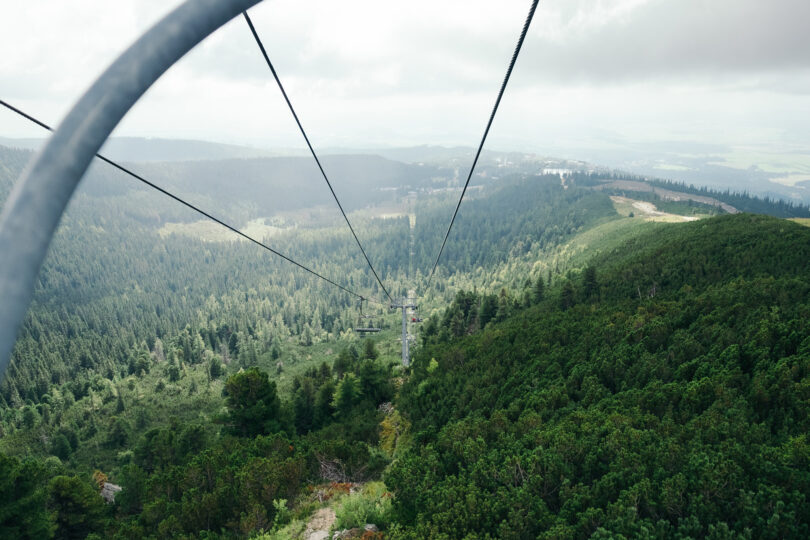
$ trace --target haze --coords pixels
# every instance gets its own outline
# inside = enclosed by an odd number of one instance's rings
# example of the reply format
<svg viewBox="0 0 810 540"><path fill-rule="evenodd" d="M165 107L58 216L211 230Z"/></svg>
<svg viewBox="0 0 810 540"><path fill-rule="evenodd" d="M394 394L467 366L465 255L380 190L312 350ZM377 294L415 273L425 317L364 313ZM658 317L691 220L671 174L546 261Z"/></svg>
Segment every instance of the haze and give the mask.
<svg viewBox="0 0 810 540"><path fill-rule="evenodd" d="M700 155L741 171L755 165L784 185L794 186L810 178L810 49L806 45L806 23L810 18L810 4L804 0L714 0L548 0L541 3L487 146L625 166L666 149L667 159L657 158L649 167L672 172L693 166L677 159ZM371 148L427 144L472 146L478 142L530 2L413 1L406 4L357 0L347 2L267 0L250 12L315 146ZM197 139L265 147L301 148L303 143L241 17L216 33L176 65L131 111L114 135ZM5 3L0 27L0 96L55 124L104 67L151 24L180 2L138 0L27 1ZM0 137L42 136L41 132L4 111L0 113Z"/></svg>

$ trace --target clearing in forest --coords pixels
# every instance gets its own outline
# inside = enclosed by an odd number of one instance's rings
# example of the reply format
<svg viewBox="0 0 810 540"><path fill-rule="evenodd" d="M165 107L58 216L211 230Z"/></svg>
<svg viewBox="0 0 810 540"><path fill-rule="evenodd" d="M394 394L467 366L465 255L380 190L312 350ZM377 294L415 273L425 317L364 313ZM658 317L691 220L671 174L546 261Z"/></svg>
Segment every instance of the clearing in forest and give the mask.
<svg viewBox="0 0 810 540"><path fill-rule="evenodd" d="M698 220L700 218L693 216L684 216L660 211L653 203L645 201L641 201L619 196L611 196L610 198L613 202L617 212L623 215L629 215L631 211L636 215L643 217L648 221L669 222L685 222Z"/></svg>

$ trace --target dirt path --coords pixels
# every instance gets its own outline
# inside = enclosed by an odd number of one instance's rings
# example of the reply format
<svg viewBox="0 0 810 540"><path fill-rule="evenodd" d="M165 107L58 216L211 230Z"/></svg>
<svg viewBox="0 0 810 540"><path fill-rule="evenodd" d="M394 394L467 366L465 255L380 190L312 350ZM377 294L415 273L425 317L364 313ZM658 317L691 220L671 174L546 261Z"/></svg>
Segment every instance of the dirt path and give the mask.
<svg viewBox="0 0 810 540"><path fill-rule="evenodd" d="M609 183L600 185L593 188L598 190L611 188L629 191L651 192L657 195L664 200L669 201L678 201L689 200L720 207L726 212L732 214L740 213L735 207L711 197L696 195L668 190L653 186L646 182L620 180Z"/></svg>
<svg viewBox="0 0 810 540"><path fill-rule="evenodd" d="M685 216L659 211L653 203L631 199L625 197L615 196L611 196L610 198L618 208L619 205L631 205L634 210L640 215L651 221L674 222L679 222L694 221L700 218L692 216Z"/></svg>
<svg viewBox="0 0 810 540"><path fill-rule="evenodd" d="M312 516L304 532L303 538L307 540L323 540L328 539L329 531L337 518L333 509L327 507L319 510Z"/></svg>

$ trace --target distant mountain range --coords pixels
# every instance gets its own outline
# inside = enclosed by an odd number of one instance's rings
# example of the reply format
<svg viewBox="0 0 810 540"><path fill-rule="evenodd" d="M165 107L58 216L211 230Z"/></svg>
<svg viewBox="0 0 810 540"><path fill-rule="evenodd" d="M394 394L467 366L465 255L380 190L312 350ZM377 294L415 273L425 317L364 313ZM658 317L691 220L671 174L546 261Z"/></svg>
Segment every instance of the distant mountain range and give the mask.
<svg viewBox="0 0 810 540"><path fill-rule="evenodd" d="M138 162L183 161L211 160L235 158L246 158L269 157L287 155L295 155L293 151L273 150L195 140L127 137L116 137L108 140L101 152L111 159L119 161ZM40 148L46 139L40 138L33 138L13 139L0 137L0 145L15 148L36 150Z"/></svg>
<svg viewBox="0 0 810 540"><path fill-rule="evenodd" d="M476 171L492 178L511 173L536 173L549 166L579 170L590 168L589 163L654 178L664 178L719 190L746 192L762 197L780 198L797 202L810 203L810 182L800 180L794 185L783 185L773 178L804 171L801 167L782 173L768 172L756 167L744 169L724 165L725 148L715 145L700 145L677 142L666 142L630 148L621 146L599 149L582 149L581 154L584 161L563 160L526 152L508 152L484 149ZM108 140L101 152L115 161L145 163L199 161L285 157L309 158L309 152L304 148L263 148L195 140L129 137L116 137ZM464 146L419 145L408 147L355 148L329 147L316 149L321 156L335 155L376 156L406 164L423 164L452 169L462 182L472 163L476 148ZM44 138L0 138L0 146L36 150L44 143Z"/></svg>
<svg viewBox="0 0 810 540"><path fill-rule="evenodd" d="M155 162L236 159L275 157L309 157L308 151L303 148L262 148L197 140L129 137L115 137L108 140L101 152L112 160L128 162ZM455 162L470 167L476 148L459 146L450 147L427 145L410 147L380 148L355 148L329 147L317 150L320 155L373 155L396 161L407 163L452 164ZM537 157L526 153L485 150L481 158L484 162L499 161L519 162ZM0 137L0 146L31 150L39 150L46 138L10 138Z"/></svg>

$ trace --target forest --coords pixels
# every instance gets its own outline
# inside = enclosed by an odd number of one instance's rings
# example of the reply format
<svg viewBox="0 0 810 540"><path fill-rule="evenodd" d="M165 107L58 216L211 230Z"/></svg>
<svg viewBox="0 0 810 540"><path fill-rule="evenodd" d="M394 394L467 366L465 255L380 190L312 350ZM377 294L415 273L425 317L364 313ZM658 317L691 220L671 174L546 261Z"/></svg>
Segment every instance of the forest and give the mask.
<svg viewBox="0 0 810 540"><path fill-rule="evenodd" d="M397 297L417 288L423 321L409 369L399 364L398 315L373 303L364 307L383 331L365 340L352 331L359 321L358 300L246 244L159 232L166 223L193 223L195 217L97 167L65 216L47 260L0 392L0 538L302 538L313 515L325 507L335 510L334 531L374 523L385 538L802 538L810 535L810 447L806 438L810 400L810 229L787 220L749 213L722 215L684 224L654 223L618 215L607 194L592 189L589 177L562 184L559 176L514 174L487 183L465 200L433 286L426 288L426 275L453 205L454 192L418 192L413 230L406 215L381 218L368 211L387 191L364 198L352 218L384 282ZM288 215L284 229L267 239L276 249L379 301L385 298L340 222L303 223ZM171 167L149 164L151 175L176 176L177 186L210 201L223 194L189 182L202 169L214 179L219 168L190 163ZM30 156L28 152L0 148L0 201ZM235 195L225 206L239 225L270 215L275 207L240 203ZM427 186L441 170L389 163L391 181L410 175ZM782 216L786 209L779 203L748 198L751 209ZM110 505L98 494L107 482L122 487Z"/></svg>
<svg viewBox="0 0 810 540"><path fill-rule="evenodd" d="M385 482L396 494L392 510L405 538L803 538L810 530L806 499L810 480L807 443L810 354L810 271L805 263L810 252L810 230L780 220L741 214L660 230L618 248L548 293L546 284L529 284L530 307L498 323L499 298L459 292L451 308L425 329L423 346L398 399L401 413L411 422L414 443L386 472Z"/></svg>

